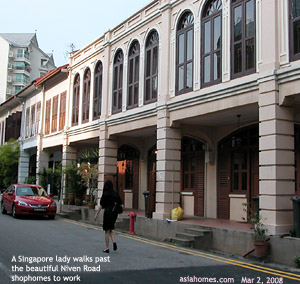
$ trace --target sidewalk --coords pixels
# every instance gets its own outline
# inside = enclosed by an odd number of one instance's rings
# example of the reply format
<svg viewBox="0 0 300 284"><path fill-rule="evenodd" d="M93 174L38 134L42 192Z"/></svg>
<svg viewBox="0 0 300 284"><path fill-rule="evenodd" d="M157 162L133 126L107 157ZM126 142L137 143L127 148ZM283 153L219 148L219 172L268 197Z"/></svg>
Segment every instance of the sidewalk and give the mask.
<svg viewBox="0 0 300 284"><path fill-rule="evenodd" d="M126 232L129 232L129 219L128 214L133 211L137 214L134 231L138 235L153 238L162 241L170 241L178 235L184 235L189 229L206 231L206 240L202 239L192 247L201 249L201 243L205 243L205 250L217 251L228 254L242 256L253 248L250 224L237 222L228 220L224 220L187 216L183 220L174 222L168 222L165 220L159 220L146 218L143 210L124 210L123 214L119 215L116 225L116 229ZM300 255L300 239L291 237L271 236L269 254L267 258L260 259L251 254L248 257L257 261L261 261L283 265L287 267L295 267L294 259L296 255ZM62 213L57 214L63 217L79 221L86 222L97 225L102 223L102 213L97 222L94 221L95 209L90 209L86 206L62 205ZM209 248L206 247L209 243Z"/></svg>

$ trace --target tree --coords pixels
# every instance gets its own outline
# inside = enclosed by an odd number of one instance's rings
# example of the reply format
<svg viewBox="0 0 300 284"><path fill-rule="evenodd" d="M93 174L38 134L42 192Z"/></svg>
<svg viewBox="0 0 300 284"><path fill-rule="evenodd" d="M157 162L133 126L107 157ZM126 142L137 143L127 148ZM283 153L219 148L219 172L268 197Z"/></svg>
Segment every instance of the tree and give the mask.
<svg viewBox="0 0 300 284"><path fill-rule="evenodd" d="M10 139L6 144L0 146L0 188L5 188L9 186L10 184L17 183L18 175L18 160L20 155L18 142L14 139Z"/></svg>

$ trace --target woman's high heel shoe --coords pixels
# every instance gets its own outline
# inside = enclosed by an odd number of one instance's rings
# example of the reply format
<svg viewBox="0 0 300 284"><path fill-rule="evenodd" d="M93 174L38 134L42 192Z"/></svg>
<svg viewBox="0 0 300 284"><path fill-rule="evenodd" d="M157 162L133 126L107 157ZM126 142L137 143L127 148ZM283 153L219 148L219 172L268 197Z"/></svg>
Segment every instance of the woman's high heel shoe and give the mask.
<svg viewBox="0 0 300 284"><path fill-rule="evenodd" d="M116 251L117 249L117 243L115 241L113 244L113 250Z"/></svg>

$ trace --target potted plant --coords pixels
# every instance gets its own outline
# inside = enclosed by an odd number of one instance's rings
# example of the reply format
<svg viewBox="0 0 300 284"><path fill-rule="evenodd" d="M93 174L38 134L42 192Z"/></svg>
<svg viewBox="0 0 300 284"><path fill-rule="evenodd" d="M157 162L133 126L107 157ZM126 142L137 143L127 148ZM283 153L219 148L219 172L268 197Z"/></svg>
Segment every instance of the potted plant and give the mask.
<svg viewBox="0 0 300 284"><path fill-rule="evenodd" d="M253 213L251 209L252 208L249 208L249 212L248 219L249 223L253 226L250 228L254 231L253 232L252 238L256 255L260 257L263 257L267 255L269 244L269 238L267 234L266 234L268 230L265 227L262 221L262 219L261 215L257 212Z"/></svg>
<svg viewBox="0 0 300 284"><path fill-rule="evenodd" d="M97 193L98 189L94 187L90 189L90 201L88 202L88 206L90 209L94 209L96 204L97 199L98 197L97 198Z"/></svg>
<svg viewBox="0 0 300 284"><path fill-rule="evenodd" d="M86 186L89 190L89 194L87 195L86 196L86 200L88 203L89 208L94 209L96 204L97 197L95 193L96 193L98 185L98 165L96 164L91 164L90 162L84 163L86 162L82 162L80 166L80 174L83 181Z"/></svg>
<svg viewBox="0 0 300 284"><path fill-rule="evenodd" d="M83 195L86 189L86 188L83 182L80 174L80 170L75 163L72 163L72 164L66 167L64 172L66 175L66 186L69 192L69 200L73 200L75 199L75 205L82 205L82 201ZM70 194L74 194L74 196L70 196ZM72 201L70 202L73 203Z"/></svg>

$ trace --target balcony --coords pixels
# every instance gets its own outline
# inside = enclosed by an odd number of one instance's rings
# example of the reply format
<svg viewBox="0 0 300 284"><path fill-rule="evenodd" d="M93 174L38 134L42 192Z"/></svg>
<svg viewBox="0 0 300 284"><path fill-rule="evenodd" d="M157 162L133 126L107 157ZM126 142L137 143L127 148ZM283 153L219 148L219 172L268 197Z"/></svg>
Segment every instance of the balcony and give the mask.
<svg viewBox="0 0 300 284"><path fill-rule="evenodd" d="M13 65L10 63L8 63L8 70L13 70Z"/></svg>
<svg viewBox="0 0 300 284"><path fill-rule="evenodd" d="M12 89L8 88L7 87L6 94L8 95L12 95Z"/></svg>
<svg viewBox="0 0 300 284"><path fill-rule="evenodd" d="M31 64L30 57L29 53L17 53L17 55L14 59L15 61L20 62L20 61L22 62L26 62L27 64Z"/></svg>
<svg viewBox="0 0 300 284"><path fill-rule="evenodd" d="M10 49L8 56L11 58L15 57L14 56L13 50L12 52Z"/></svg>
<svg viewBox="0 0 300 284"><path fill-rule="evenodd" d="M12 82L12 77L11 76L7 76L7 82L10 83Z"/></svg>
<svg viewBox="0 0 300 284"><path fill-rule="evenodd" d="M13 82L13 85L16 86L22 86L24 87L28 85L29 81L28 79L23 78L19 79L21 78L16 78L15 82Z"/></svg>

